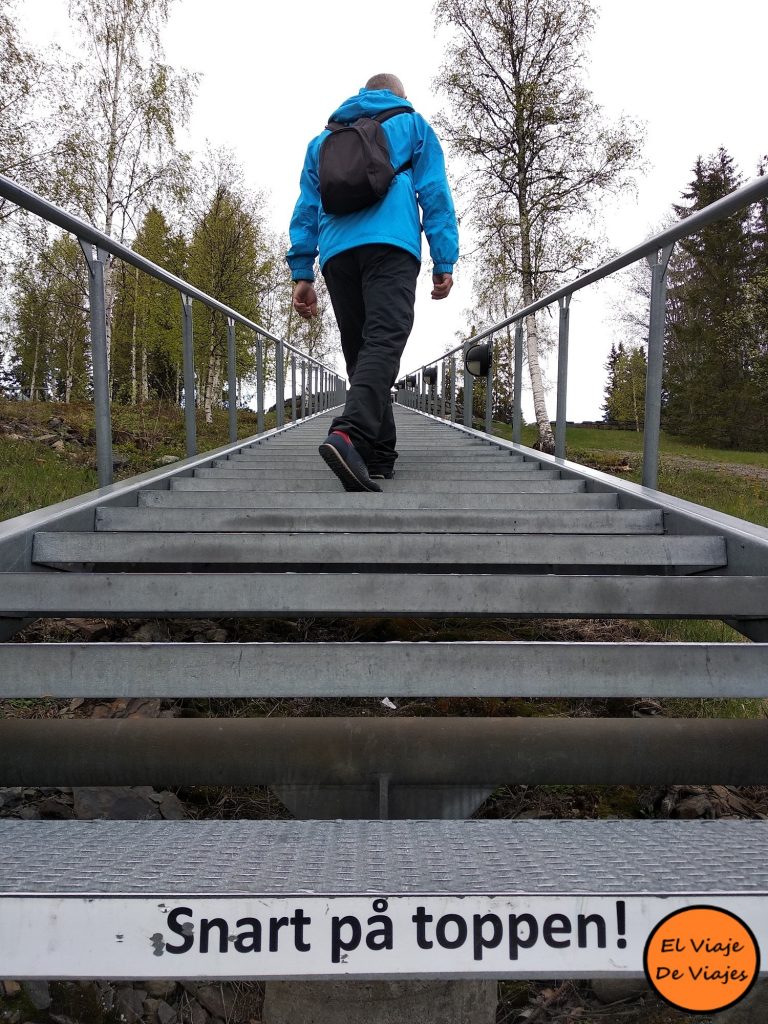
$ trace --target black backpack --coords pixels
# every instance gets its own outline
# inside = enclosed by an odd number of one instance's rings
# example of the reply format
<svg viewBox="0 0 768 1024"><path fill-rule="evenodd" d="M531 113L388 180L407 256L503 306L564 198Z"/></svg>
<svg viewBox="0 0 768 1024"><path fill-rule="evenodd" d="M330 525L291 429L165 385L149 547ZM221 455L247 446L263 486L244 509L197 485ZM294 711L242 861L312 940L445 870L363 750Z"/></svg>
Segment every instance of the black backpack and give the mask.
<svg viewBox="0 0 768 1024"><path fill-rule="evenodd" d="M348 125L330 121L326 127L331 133L321 144L319 159L319 183L321 200L324 211L331 214L348 214L375 204L386 194L395 176L411 167L411 159L396 169L392 167L386 136L380 126L383 122L396 115L413 112L412 107L398 107L384 111L373 117L365 116Z"/></svg>

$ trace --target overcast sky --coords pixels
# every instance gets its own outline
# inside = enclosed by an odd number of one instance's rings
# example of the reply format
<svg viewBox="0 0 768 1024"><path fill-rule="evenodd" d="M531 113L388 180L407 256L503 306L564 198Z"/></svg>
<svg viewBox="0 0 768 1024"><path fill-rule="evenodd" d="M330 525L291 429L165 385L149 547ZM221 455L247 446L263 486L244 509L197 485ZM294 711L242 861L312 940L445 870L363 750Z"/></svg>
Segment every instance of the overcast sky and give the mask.
<svg viewBox="0 0 768 1024"><path fill-rule="evenodd" d="M243 164L250 185L268 191L274 228L285 231L298 191L299 173L308 139L321 130L330 112L374 73L390 70L400 76L415 107L429 119L442 104L432 86L440 67L445 32L435 32L430 0L389 0L386 5L367 5L355 0L216 0L178 0L166 34L166 51L169 62L201 73L202 77L186 144L199 151L207 141L233 148ZM689 181L697 154L709 155L723 144L735 159L746 181L754 176L759 154L768 152L764 42L768 34L768 0L597 0L600 18L591 48L588 85L609 117L624 112L646 122L648 170L638 183L638 194L604 210L607 239L616 250L625 250L650 235ZM568 419L600 419L606 360L612 340L621 340L611 324L610 286L579 293L572 305ZM430 301L428 277L421 280L416 322L401 368L405 373L440 354L466 324L464 313L471 300L469 268L458 265L454 291L445 302ZM54 40L71 49L65 0L20 0L19 8L28 37L37 44ZM524 394L524 413L532 417L530 397ZM556 363L550 359L548 374L554 386ZM554 394L550 392L550 414L554 419Z"/></svg>

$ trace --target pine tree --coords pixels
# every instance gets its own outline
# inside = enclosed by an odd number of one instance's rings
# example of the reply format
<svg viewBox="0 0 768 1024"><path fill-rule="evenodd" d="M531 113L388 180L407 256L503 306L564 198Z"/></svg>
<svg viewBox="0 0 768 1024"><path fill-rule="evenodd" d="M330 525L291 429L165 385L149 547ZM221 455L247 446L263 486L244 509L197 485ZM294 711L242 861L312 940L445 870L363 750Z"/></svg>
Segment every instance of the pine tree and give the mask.
<svg viewBox="0 0 768 1024"><path fill-rule="evenodd" d="M671 432L693 438L702 443L726 447L748 447L758 442L755 420L757 394L752 376L751 331L747 298L751 259L748 209L706 227L678 243L670 263L669 280L668 330L665 348L664 423ZM683 219L736 189L741 181L732 159L722 147L714 156L696 161L693 180L682 196L686 203L674 207L677 215Z"/></svg>
<svg viewBox="0 0 768 1024"><path fill-rule="evenodd" d="M647 370L647 361L645 351L641 346L624 347L620 342L618 347L612 346L607 366L610 375L604 404L605 420L610 423L625 428L629 427L639 432L644 426L645 389Z"/></svg>

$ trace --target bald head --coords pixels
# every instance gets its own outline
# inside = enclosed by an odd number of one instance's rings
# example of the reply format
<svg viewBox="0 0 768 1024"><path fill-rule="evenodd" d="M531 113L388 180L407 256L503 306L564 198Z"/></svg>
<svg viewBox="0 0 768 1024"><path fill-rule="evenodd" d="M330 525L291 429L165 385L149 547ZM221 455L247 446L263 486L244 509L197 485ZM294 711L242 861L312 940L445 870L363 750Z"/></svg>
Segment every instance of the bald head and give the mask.
<svg viewBox="0 0 768 1024"><path fill-rule="evenodd" d="M365 84L365 89L372 90L388 90L398 96L406 99L406 94L402 82L396 75L383 73L372 76Z"/></svg>

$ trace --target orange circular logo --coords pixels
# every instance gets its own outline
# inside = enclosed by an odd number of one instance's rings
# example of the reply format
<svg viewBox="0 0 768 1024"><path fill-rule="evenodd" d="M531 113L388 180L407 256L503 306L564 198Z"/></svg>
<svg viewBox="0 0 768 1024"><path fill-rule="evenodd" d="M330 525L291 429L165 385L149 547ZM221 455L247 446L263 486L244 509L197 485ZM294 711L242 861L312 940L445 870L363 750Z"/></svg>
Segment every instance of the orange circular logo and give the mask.
<svg viewBox="0 0 768 1024"><path fill-rule="evenodd" d="M760 965L760 951L753 932L740 918L726 910L711 906L694 906L673 912L656 925L647 940L644 952L644 969L650 983L660 997L675 1008L694 1013L710 1013L725 1009L743 998L757 979Z"/></svg>

